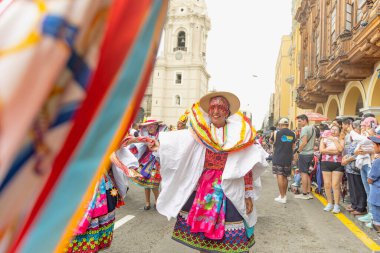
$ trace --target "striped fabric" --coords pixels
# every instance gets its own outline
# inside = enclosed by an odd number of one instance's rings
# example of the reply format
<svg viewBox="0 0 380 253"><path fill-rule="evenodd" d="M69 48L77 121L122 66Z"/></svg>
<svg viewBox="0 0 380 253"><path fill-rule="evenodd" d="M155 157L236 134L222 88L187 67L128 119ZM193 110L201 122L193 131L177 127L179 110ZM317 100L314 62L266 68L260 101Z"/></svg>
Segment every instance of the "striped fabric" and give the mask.
<svg viewBox="0 0 380 253"><path fill-rule="evenodd" d="M1 77L0 84L0 203L0 251L19 252L60 252L68 241L85 210L84 205L91 197L87 189L93 189L100 176L109 165L109 156L118 145L137 112L152 70L168 5L167 0L112 0L83 0L79 1L61 0L20 0L7 2L6 8L0 5L0 68Z"/></svg>

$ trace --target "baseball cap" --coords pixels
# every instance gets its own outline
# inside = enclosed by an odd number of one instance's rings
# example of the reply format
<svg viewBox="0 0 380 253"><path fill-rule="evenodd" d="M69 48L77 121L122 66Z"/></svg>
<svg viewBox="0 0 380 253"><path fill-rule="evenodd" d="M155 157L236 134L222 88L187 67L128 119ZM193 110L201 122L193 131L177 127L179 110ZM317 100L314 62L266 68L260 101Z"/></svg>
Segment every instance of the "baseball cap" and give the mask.
<svg viewBox="0 0 380 253"><path fill-rule="evenodd" d="M281 118L279 122L277 123L280 124L287 124L288 125L289 124L289 120L286 118Z"/></svg>
<svg viewBox="0 0 380 253"><path fill-rule="evenodd" d="M380 135L378 134L375 136L368 137L368 139L369 139L373 142L379 144L380 144Z"/></svg>

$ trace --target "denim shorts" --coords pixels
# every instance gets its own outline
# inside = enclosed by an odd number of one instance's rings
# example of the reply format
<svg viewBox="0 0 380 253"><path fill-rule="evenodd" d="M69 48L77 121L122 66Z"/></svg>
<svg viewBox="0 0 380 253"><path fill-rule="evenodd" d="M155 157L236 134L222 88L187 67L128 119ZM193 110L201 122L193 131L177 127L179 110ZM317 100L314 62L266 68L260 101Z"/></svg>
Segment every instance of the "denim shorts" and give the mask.
<svg viewBox="0 0 380 253"><path fill-rule="evenodd" d="M298 167L301 173L305 173L309 174L309 167L310 167L314 157L314 154L306 155L299 154L298 165Z"/></svg>

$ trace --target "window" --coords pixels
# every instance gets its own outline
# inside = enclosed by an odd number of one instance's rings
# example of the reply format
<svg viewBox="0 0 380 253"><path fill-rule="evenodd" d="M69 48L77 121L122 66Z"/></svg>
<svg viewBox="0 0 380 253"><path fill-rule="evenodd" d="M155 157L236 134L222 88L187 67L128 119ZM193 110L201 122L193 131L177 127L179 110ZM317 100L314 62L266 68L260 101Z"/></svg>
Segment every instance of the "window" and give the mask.
<svg viewBox="0 0 380 253"><path fill-rule="evenodd" d="M177 41L177 46L178 48L185 47L186 41L186 35L184 31L180 31L178 34Z"/></svg>
<svg viewBox="0 0 380 253"><path fill-rule="evenodd" d="M367 0L358 0L358 7L361 8L362 8L366 1Z"/></svg>
<svg viewBox="0 0 380 253"><path fill-rule="evenodd" d="M186 44L186 33L184 31L180 31L177 36L177 40L176 47L173 48L174 53L175 52L178 51L185 51L185 52L187 51Z"/></svg>
<svg viewBox="0 0 380 253"><path fill-rule="evenodd" d="M175 98L175 105L180 106L181 104L181 99L179 95L176 95Z"/></svg>
<svg viewBox="0 0 380 253"><path fill-rule="evenodd" d="M315 59L316 61L316 65L317 67L320 57L320 40L319 33L317 32L315 32L315 37L316 53Z"/></svg>
<svg viewBox="0 0 380 253"><path fill-rule="evenodd" d="M351 31L352 27L352 13L353 5L348 3L346 5L346 15L345 30L347 31Z"/></svg>
<svg viewBox="0 0 380 253"><path fill-rule="evenodd" d="M356 21L357 23L361 21L363 15L363 11L362 9L366 1L367 0L357 0L357 10Z"/></svg>
<svg viewBox="0 0 380 253"><path fill-rule="evenodd" d="M181 84L182 82L182 73L176 73L176 78L175 83L177 84Z"/></svg>
<svg viewBox="0 0 380 253"><path fill-rule="evenodd" d="M331 45L332 45L334 41L335 43L336 37L336 5L335 5L331 13Z"/></svg>
<svg viewBox="0 0 380 253"><path fill-rule="evenodd" d="M330 14L330 46L329 44L330 50L330 55L334 55L334 48L336 40L336 12L337 6L336 2L335 2Z"/></svg>

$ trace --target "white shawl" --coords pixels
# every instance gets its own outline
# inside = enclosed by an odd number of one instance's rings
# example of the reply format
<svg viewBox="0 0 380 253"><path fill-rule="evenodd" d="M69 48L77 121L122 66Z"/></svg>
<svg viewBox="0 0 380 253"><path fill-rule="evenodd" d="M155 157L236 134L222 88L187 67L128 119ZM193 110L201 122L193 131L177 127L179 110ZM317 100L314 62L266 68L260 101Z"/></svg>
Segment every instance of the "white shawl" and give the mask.
<svg viewBox="0 0 380 253"><path fill-rule="evenodd" d="M160 142L159 154L161 169L161 191L157 203L157 208L158 212L170 219L171 217L175 218L191 194L195 189L204 168L204 163L206 150L205 146L198 143L191 134L188 129L173 132L161 133L159 138ZM266 158L268 154L263 149L260 145L254 144L240 151L229 153L222 177L222 188L226 196L233 203L235 207L250 227L254 226L257 220L255 205L253 212L247 216L245 202L245 190L244 177L252 168L254 183L254 195L253 200L257 200L260 194L261 186L260 176L267 165Z"/></svg>

